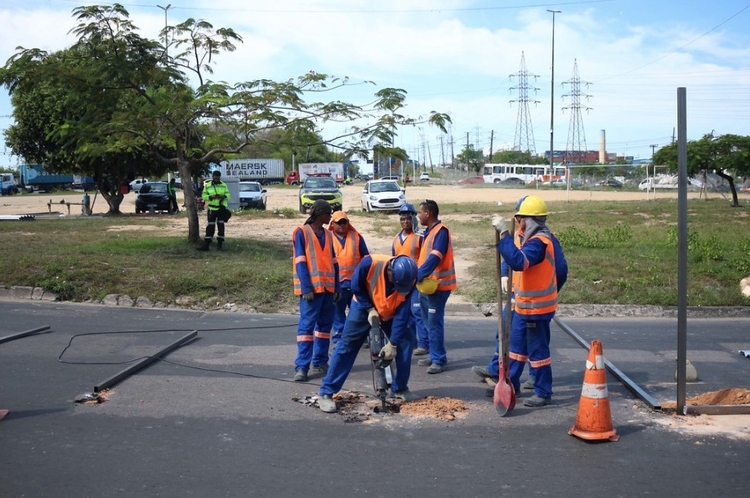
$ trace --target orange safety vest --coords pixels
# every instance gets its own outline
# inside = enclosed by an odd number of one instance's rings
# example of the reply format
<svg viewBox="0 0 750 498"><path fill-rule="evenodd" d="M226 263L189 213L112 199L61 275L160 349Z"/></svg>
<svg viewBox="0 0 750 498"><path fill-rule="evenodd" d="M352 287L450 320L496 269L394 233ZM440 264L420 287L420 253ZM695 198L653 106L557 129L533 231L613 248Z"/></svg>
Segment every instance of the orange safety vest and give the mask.
<svg viewBox="0 0 750 498"><path fill-rule="evenodd" d="M422 239L419 235L413 232L406 237L402 243L398 234L395 236L393 244L395 256L406 255L416 262L419 259Z"/></svg>
<svg viewBox="0 0 750 498"><path fill-rule="evenodd" d="M314 293L322 293L326 291L334 293L336 284L335 279L334 263L337 263L333 245L332 235L329 231L324 230L326 241L326 250L322 247L315 233L310 225L305 225L294 230L292 241L296 238L297 232L301 229L305 242L305 254L293 258L294 295L302 295L302 288L296 265L301 262L306 263Z"/></svg>
<svg viewBox="0 0 750 498"><path fill-rule="evenodd" d="M332 232L336 257L339 267L339 278L340 282L347 280L351 280L353 274L362 257L359 251L360 240L361 236L351 225L344 238L345 240L343 246L337 235Z"/></svg>
<svg viewBox="0 0 750 498"><path fill-rule="evenodd" d="M435 254L442 259L432 274L432 276L438 279L438 285L437 290L443 291L450 290L455 290L457 286L451 237L450 232L442 223L437 223L428 233L423 242L418 262L418 266L423 265L430 255ZM448 245L447 252L443 254L436 250L433 250L433 244L436 235L441 228L445 228L448 234Z"/></svg>
<svg viewBox="0 0 750 498"><path fill-rule="evenodd" d="M386 293L386 271L388 262L392 259L390 256L382 255L371 255L372 260L372 264L367 276L367 287L373 304L377 310L382 321L386 321L390 320L395 316L396 310L401 303L405 302L407 296L395 291L388 295Z"/></svg>
<svg viewBox="0 0 750 498"><path fill-rule="evenodd" d="M554 253L554 248L551 239L541 234L533 236L530 240L537 238L545 244L546 249L545 258L538 264L513 273L513 289L515 296L515 310L519 315L529 316L545 314L556 311L558 300Z"/></svg>

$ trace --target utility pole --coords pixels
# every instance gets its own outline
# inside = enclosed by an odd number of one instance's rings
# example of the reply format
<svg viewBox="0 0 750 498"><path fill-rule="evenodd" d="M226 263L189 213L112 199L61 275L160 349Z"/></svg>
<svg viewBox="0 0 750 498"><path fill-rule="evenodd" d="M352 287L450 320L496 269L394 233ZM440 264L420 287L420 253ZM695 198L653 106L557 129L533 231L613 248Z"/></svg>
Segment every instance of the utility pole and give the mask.
<svg viewBox="0 0 750 498"><path fill-rule="evenodd" d="M591 108L581 104L581 96L587 99L591 96L581 93L581 84L588 86L589 82L581 81L578 71L577 60L574 59L574 63L573 74L570 80L562 83L562 85L569 84L571 89L569 94L562 95L563 99L569 96L571 97L571 104L567 107L563 107L562 110L571 110L571 117L569 127L567 144L564 159L564 163L581 163L586 162L587 149L583 122L581 110L589 111Z"/></svg>
<svg viewBox="0 0 750 498"><path fill-rule="evenodd" d="M168 19L168 10L172 7L170 3L165 7L157 4L157 7L164 11L165 21L164 44L165 48L166 60L168 61L169 58L168 53L168 39L167 35Z"/></svg>
<svg viewBox="0 0 750 498"><path fill-rule="evenodd" d="M518 102L518 110L516 128L513 149L521 152L525 152L533 156L535 153L535 143L533 133L533 129L528 105L530 101L536 105L540 101L529 99L528 90L538 91L540 89L530 86L529 81L530 77L536 79L538 76L529 72L526 67L525 58L523 51L520 66L517 73L509 75L509 79L517 75L518 81L518 86L510 88L510 90L518 90L518 95L517 99L508 101L512 104Z"/></svg>
<svg viewBox="0 0 750 498"><path fill-rule="evenodd" d="M494 141L494 130L491 130L490 144L489 153L489 158L488 162L491 163L492 163L492 153Z"/></svg>
<svg viewBox="0 0 750 498"><path fill-rule="evenodd" d="M551 103L550 132L550 167L551 171L554 171L553 147L554 125L554 67L555 59L554 55L555 27L555 17L557 13L561 13L561 11L547 9L548 12L552 13L552 40L551 63Z"/></svg>

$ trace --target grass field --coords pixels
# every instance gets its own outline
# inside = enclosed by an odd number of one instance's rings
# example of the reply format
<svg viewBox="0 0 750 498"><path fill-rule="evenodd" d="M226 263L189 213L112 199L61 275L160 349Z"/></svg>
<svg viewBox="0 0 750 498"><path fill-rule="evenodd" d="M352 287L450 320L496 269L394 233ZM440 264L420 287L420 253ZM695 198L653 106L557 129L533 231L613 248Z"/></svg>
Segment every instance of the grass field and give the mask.
<svg viewBox="0 0 750 498"><path fill-rule="evenodd" d="M297 299L292 295L290 245L255 238L236 239L224 253L200 253L181 236L159 236L157 231L110 231L109 226L140 223L125 217L77 218L0 223L0 284L37 286L57 293L62 299L78 301L100 300L108 294L125 294L135 298L142 296L164 304L180 303L211 307L228 302L247 305L260 312L288 311L296 307ZM588 304L677 305L677 202L671 199L648 202L550 202L549 226L562 242L570 267L569 280L561 295L561 303ZM723 199L691 201L689 205L689 306L727 306L750 305L750 301L739 294L739 281L750 274L750 216L746 207L733 208ZM452 225L456 247L476 249L470 283L457 291L473 302L493 302L496 298L496 274L491 235L487 228L487 217L499 208L494 204L441 204L441 213L463 213L476 216L476 220ZM273 213L254 212L238 216L271 217ZM383 220L383 232L392 234L392 223Z"/></svg>

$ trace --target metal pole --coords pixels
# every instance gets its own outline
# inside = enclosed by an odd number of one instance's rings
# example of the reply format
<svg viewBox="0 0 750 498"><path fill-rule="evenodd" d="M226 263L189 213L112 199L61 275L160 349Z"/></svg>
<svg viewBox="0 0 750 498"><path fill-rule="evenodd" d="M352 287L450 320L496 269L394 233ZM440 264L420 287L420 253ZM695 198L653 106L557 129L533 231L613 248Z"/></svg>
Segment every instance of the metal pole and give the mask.
<svg viewBox="0 0 750 498"><path fill-rule="evenodd" d="M0 343L8 342L17 339L31 335L41 332L46 331L50 329L49 325L41 327L3 337L0 338Z"/></svg>
<svg viewBox="0 0 750 498"><path fill-rule="evenodd" d="M548 12L552 13L552 41L551 64L551 101L550 108L551 106L550 129L550 166L552 172L554 170L553 149L554 121L554 63L555 59L554 54L555 28L555 15L562 12L560 11L547 9Z"/></svg>
<svg viewBox="0 0 750 498"><path fill-rule="evenodd" d="M687 206L687 179L686 98L686 87L678 87L677 91L678 163L678 313L677 386L677 413L683 413L686 401L686 356L687 288L687 251L688 247Z"/></svg>
<svg viewBox="0 0 750 498"><path fill-rule="evenodd" d="M164 11L165 21L164 45L165 47L166 60L168 61L169 58L168 53L168 43L167 32L166 30L168 26L168 10L172 7L171 4L167 4L166 8L160 5L156 6Z"/></svg>

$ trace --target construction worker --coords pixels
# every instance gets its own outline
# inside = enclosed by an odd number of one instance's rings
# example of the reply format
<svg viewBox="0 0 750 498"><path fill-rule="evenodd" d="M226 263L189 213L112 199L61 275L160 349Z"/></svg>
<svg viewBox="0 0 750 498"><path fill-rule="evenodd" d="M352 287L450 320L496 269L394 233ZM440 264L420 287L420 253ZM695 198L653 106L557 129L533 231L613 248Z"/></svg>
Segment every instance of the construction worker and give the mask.
<svg viewBox="0 0 750 498"><path fill-rule="evenodd" d="M389 340L378 355L384 360L395 360L396 370L391 386L389 397L411 401L418 397L408 390L412 352L415 340L410 304L410 295L414 289L417 272L416 264L406 256L369 255L363 258L352 276L352 291L354 296L341 339L336 346L330 361L330 367L321 384L318 403L322 412L333 413L337 409L332 395L340 391L353 366L358 353L373 327L381 327Z"/></svg>
<svg viewBox="0 0 750 498"><path fill-rule="evenodd" d="M404 255L409 256L415 263L418 261L421 248L423 241L423 236L415 231L417 224L417 212L414 206L409 203L404 203L399 210L399 215L401 230L394 238L392 245L392 256ZM416 357L428 354L429 350L429 340L426 328L422 320L419 291L412 293L412 312L415 323L417 338L417 347L413 353Z"/></svg>
<svg viewBox="0 0 750 498"><path fill-rule="evenodd" d="M368 255L369 251L364 239L348 220L347 214L343 211L337 211L332 216L329 228L333 233L333 244L339 268L339 276L341 297L336 304L331 340L335 345L341 336L346 318L346 312L351 302L352 297L351 286L351 278L356 267L364 256Z"/></svg>
<svg viewBox="0 0 750 498"><path fill-rule="evenodd" d="M175 214L179 212L176 196L176 178L171 178L167 185L167 194L170 200L170 208L169 210L170 214Z"/></svg>
<svg viewBox="0 0 750 498"><path fill-rule="evenodd" d="M202 197L207 208L207 225L203 245L198 249L202 251L208 251L211 244L216 227L218 224L218 233L217 238L218 250L223 250L223 244L225 236L225 224L231 214L228 208L228 202L230 198L230 193L227 185L221 179L221 171L215 170L212 175L212 181L203 185Z"/></svg>
<svg viewBox="0 0 750 498"><path fill-rule="evenodd" d="M434 200L427 199L420 203L417 215L421 225L425 226L424 239L418 262L418 289L427 278L436 279L437 283L436 290L428 294L420 289L420 305L423 322L427 328L429 341L429 358L418 360L418 365L427 367L427 373L434 374L442 373L448 361L444 343L444 323L445 305L452 291L457 288L450 230L438 219L439 207Z"/></svg>
<svg viewBox="0 0 750 498"><path fill-rule="evenodd" d="M330 334L334 314L332 310L339 297L340 288L339 279L339 269L336 260L332 233L323 226L331 221L332 208L326 201L318 199L311 208L309 216L304 225L295 229L293 235L293 266L294 294L300 296L300 316L297 333L298 352L295 361L295 371L294 380L298 382L306 382L311 364L315 372L325 374L328 368L328 353L330 342Z"/></svg>
<svg viewBox="0 0 750 498"><path fill-rule="evenodd" d="M551 233L551 239L554 247L555 269L557 283L558 294L567 280L568 272L568 267L566 259L559 240ZM498 334L496 333L495 339L496 345L495 352L489 364L485 367L481 366L473 366L471 370L484 381L487 377L497 382L499 375L499 349ZM508 267L507 263L504 259L501 264L501 285L503 293L507 293L512 289L509 289L508 274ZM522 389L534 390L535 372L533 367L529 366L529 378L521 386ZM514 244L520 248L524 232L519 227L514 234ZM505 319L512 319L515 314L513 310L503 309L503 313L506 313ZM526 196L520 198L516 205L516 213L520 208L522 203L526 198ZM488 396L492 396L494 392L492 389L487 391ZM523 340L521 337L516 340ZM511 315L506 314L510 311Z"/></svg>
<svg viewBox="0 0 750 498"><path fill-rule="evenodd" d="M549 326L557 308L558 293L555 258L555 250L550 229L545 225L548 212L545 201L537 196L528 196L521 201L515 215L518 230L523 234L519 237L520 249L509 235L506 221L499 215L493 215L492 225L500 236L497 249L514 273L511 284L515 299L509 350L509 376L516 392L520 392L520 378L527 360L534 369L534 395L524 400L524 406L539 407L550 404L552 393L552 372L549 346L550 330Z"/></svg>

